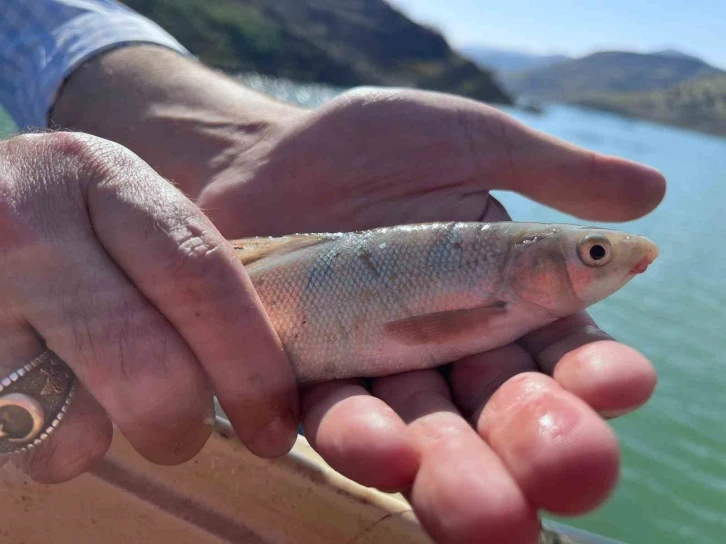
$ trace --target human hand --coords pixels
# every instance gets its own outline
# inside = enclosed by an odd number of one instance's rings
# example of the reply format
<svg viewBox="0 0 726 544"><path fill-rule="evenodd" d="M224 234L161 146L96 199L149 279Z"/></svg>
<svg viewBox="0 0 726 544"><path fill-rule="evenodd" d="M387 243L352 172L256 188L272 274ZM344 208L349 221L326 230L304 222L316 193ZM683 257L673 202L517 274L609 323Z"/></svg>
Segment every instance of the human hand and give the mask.
<svg viewBox="0 0 726 544"><path fill-rule="evenodd" d="M65 419L52 436L34 450L13 459L36 480L43 482L65 481L85 471L104 455L110 443L112 421L139 452L155 463L174 464L186 461L201 449L211 432L214 413L213 389L242 440L256 453L270 457L286 453L297 435L298 399L292 369L234 250L199 209L140 159L121 146L89 135L57 133L19 136L0 143L0 313L0 377L5 377L39 355L46 345L70 366L82 383Z"/></svg>
<svg viewBox="0 0 726 544"><path fill-rule="evenodd" d="M297 232L354 230L386 225L437 220L498 221L509 216L489 194L490 189L512 190L586 220L621 221L636 218L652 210L663 197L664 179L653 170L620 159L600 156L534 132L489 106L446 95L409 91L352 92L311 113L265 100L222 77L196 73L196 66L178 67L174 86L165 87L153 66L148 69L130 51L113 56L122 60L92 85L72 79L69 89L96 89L103 98L93 124L92 100L78 100L84 107L81 127L119 139L194 197L227 238ZM539 509L568 515L590 511L609 495L618 477L619 455L615 436L601 418L627 413L645 402L655 386L655 374L648 360L630 348L612 341L584 312L555 323L511 345L452 364L443 371L418 371L373 380L369 386L359 379L319 385L303 392L303 415L306 437L336 470L366 485L405 492L423 524L440 542L498 541L527 542L535 539ZM106 98L122 90L124 80L133 80L144 89L137 96L150 97L138 122L114 123L113 107ZM271 114L262 122L251 121L246 103ZM140 104L117 118L128 119Z"/></svg>
<svg viewBox="0 0 726 544"><path fill-rule="evenodd" d="M538 534L538 509L566 515L579 514L595 508L610 494L618 478L619 454L615 435L602 418L630 412L648 399L656 382L652 366L640 353L613 341L583 312L526 336L516 343L454 363L444 372L425 370L376 379L368 386L360 379L318 385L303 392L303 414L306 437L334 468L363 484L406 493L423 525L441 542L532 542ZM197 200L227 236L342 231L435 220L496 221L509 219L505 210L487 193L491 188L512 190L585 219L623 221L648 213L663 198L664 180L653 170L618 159L600 156L536 133L492 108L454 97L421 92L378 90L349 93L281 129L259 154L249 151L214 176Z"/></svg>

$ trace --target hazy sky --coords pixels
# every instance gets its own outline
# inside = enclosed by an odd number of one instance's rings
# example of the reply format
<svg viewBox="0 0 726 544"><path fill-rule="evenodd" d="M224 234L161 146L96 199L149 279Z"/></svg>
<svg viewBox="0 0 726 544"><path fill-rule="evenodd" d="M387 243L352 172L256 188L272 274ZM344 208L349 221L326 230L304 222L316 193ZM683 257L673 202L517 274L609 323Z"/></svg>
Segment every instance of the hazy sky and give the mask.
<svg viewBox="0 0 726 544"><path fill-rule="evenodd" d="M453 47L478 44L543 53L555 52L576 55L585 54L598 49L619 49L645 51L674 47L726 69L726 0L442 0L387 0L419 21L432 24L442 30Z"/></svg>

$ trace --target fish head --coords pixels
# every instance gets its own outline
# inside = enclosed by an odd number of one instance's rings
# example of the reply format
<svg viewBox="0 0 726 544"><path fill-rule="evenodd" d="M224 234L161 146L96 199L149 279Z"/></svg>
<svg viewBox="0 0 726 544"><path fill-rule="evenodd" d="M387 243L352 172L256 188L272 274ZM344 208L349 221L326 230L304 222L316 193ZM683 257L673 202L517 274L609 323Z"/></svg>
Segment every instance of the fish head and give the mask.
<svg viewBox="0 0 726 544"><path fill-rule="evenodd" d="M644 272L659 254L657 245L645 237L607 229L569 225L530 225L515 235L509 261L507 282L518 299L545 309L554 314L564 316L588 307L606 298L620 289L636 275Z"/></svg>

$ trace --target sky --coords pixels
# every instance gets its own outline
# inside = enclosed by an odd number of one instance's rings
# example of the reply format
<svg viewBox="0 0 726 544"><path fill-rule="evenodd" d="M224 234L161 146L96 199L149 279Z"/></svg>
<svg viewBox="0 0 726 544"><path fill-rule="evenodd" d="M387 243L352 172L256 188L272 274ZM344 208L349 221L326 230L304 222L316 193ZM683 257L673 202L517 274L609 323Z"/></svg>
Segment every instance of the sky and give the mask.
<svg viewBox="0 0 726 544"><path fill-rule="evenodd" d="M535 53L560 53L578 56L599 50L651 51L668 48L695 55L721 68L726 69L726 0L602 0L387 0L418 21L432 25L443 32L453 47L484 45Z"/></svg>

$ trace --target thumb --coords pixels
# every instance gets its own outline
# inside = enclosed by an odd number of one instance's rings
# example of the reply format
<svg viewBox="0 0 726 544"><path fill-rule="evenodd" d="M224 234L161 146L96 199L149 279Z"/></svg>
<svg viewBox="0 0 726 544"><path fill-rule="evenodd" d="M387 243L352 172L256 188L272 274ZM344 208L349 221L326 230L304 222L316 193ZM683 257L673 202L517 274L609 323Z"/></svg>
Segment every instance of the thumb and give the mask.
<svg viewBox="0 0 726 544"><path fill-rule="evenodd" d="M666 182L662 174L653 168L620 158L599 154L579 147L527 127L501 112L496 112L497 119L487 119L486 123L498 122L504 150L500 155L501 159L488 177L487 184L492 188L514 191L534 200L568 214L587 220L611 222L628 221L645 215L654 209L662 200L665 194Z"/></svg>

